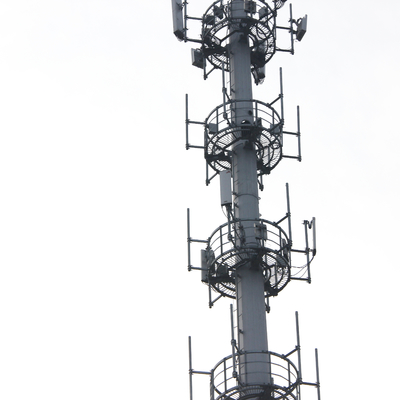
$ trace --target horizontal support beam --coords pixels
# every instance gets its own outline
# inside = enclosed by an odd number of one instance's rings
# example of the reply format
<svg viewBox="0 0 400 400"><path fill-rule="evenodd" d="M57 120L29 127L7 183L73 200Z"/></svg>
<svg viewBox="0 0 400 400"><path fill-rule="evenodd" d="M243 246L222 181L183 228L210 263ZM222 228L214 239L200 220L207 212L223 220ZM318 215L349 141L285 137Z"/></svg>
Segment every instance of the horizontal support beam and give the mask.
<svg viewBox="0 0 400 400"><path fill-rule="evenodd" d="M290 279L292 280L305 281L310 283L310 280L306 278L302 278L292 277Z"/></svg>
<svg viewBox="0 0 400 400"><path fill-rule="evenodd" d="M316 383L302 382L303 385L305 385L319 387L319 385L320 384Z"/></svg>
<svg viewBox="0 0 400 400"><path fill-rule="evenodd" d="M203 268L190 266L191 268L191 270L197 270L206 271L208 270Z"/></svg>
<svg viewBox="0 0 400 400"><path fill-rule="evenodd" d="M204 240L196 239L188 238L188 241L191 242L204 243L208 243L208 240Z"/></svg>
<svg viewBox="0 0 400 400"><path fill-rule="evenodd" d="M200 371L190 370L189 373L192 374L198 374L211 375L211 372Z"/></svg>
<svg viewBox="0 0 400 400"><path fill-rule="evenodd" d="M202 40L195 39L185 38L185 42L192 42L202 44Z"/></svg>
<svg viewBox="0 0 400 400"><path fill-rule="evenodd" d="M298 136L301 134L293 132L284 131L281 133L285 134L297 136Z"/></svg>

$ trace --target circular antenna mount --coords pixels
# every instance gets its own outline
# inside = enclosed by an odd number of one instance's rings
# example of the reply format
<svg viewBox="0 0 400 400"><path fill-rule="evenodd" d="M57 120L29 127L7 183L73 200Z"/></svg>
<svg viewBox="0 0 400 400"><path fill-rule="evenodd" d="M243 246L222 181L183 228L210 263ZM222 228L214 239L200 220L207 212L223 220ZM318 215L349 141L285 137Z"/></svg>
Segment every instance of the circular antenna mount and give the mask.
<svg viewBox="0 0 400 400"><path fill-rule="evenodd" d="M256 152L257 162L257 168L260 175L269 174L272 169L276 167L282 158L282 146L283 122L278 114L272 107L265 103L255 100L251 101L232 101L221 105L214 109L207 118L205 122L206 129L205 136L205 158L210 167L217 172L231 169L231 156L232 146L240 140L245 140L253 144ZM237 124L233 122L235 114L241 113L243 111L247 111L249 117Z"/></svg>
<svg viewBox="0 0 400 400"><path fill-rule="evenodd" d="M275 24L275 12L264 0L252 0L244 3L243 17L232 17L232 12L233 2L230 2L226 5L222 5L220 1L216 1L207 10L203 16L202 21L202 31L201 35L202 47L202 51L205 57L215 68L220 69L229 70L229 57L228 53L229 41L233 33L238 32L243 34L248 38L250 50L252 55L251 60L252 68L255 69L262 67L270 60L276 51Z"/></svg>
<svg viewBox="0 0 400 400"><path fill-rule="evenodd" d="M217 292L223 296L236 299L236 274L242 268L248 268L261 271L264 278L264 287L265 297L275 296L286 286L290 279L290 253L289 240L283 229L268 221L261 220L236 220L218 227L212 234L208 240L208 245L206 250L207 270L207 277L205 281ZM260 233L255 235L257 228ZM252 243L247 245L248 240Z"/></svg>

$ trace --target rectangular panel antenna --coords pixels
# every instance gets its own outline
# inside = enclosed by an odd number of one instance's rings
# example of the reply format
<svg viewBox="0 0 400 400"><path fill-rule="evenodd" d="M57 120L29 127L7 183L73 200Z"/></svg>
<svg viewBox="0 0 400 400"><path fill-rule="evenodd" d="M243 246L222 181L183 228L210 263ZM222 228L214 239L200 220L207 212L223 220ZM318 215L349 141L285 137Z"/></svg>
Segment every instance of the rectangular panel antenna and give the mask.
<svg viewBox="0 0 400 400"><path fill-rule="evenodd" d="M191 49L192 63L193 66L203 69L204 67L204 59L202 51L199 49Z"/></svg>
<svg viewBox="0 0 400 400"><path fill-rule="evenodd" d="M296 39L299 41L301 41L305 34L307 30L307 15L304 16L304 17L299 20L297 28Z"/></svg>
<svg viewBox="0 0 400 400"><path fill-rule="evenodd" d="M181 41L184 39L185 33L184 35L183 14L183 8L182 1L180 0L172 0L172 4L173 24L173 30L176 37Z"/></svg>
<svg viewBox="0 0 400 400"><path fill-rule="evenodd" d="M228 170L223 170L225 171L220 171L219 176L220 174L220 178L221 200L221 206L225 206L233 204L232 203L232 198L231 177L231 172Z"/></svg>

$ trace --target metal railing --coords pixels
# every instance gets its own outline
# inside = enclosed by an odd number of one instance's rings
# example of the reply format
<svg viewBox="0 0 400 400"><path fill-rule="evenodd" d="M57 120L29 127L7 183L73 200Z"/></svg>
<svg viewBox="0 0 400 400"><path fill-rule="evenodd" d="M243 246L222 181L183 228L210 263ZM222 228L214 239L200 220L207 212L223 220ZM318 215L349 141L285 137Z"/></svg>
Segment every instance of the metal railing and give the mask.
<svg viewBox="0 0 400 400"><path fill-rule="evenodd" d="M223 296L234 298L236 293L236 271L243 266L250 263L263 271L266 296L275 295L286 286L290 279L290 241L288 236L282 228L272 222L262 219L253 220L247 219L229 221L216 229L210 236L207 241L205 261L206 265L202 265L202 269L207 269L206 281L216 291Z"/></svg>
<svg viewBox="0 0 400 400"><path fill-rule="evenodd" d="M282 157L282 142L283 122L275 109L269 104L256 100L249 101L231 101L225 102L214 109L205 120L205 158L212 169L219 171L231 168L230 153L234 144L239 140L247 140L254 144L257 158L257 168L263 173L268 173L278 164ZM248 118L237 120L237 115L243 115L244 113Z"/></svg>
<svg viewBox="0 0 400 400"><path fill-rule="evenodd" d="M229 398L231 399L256 398L266 391L270 391L273 398L296 399L295 390L297 386L301 383L299 372L294 363L286 357L272 352L263 353L257 352L244 352L233 354L223 359L211 370L210 383L210 400L216 400ZM272 379L272 383L260 382L258 383L253 380L251 374L247 374L239 376L235 371L239 369L246 370L247 366L254 374L265 373L269 370ZM270 361L248 361L252 355L267 356L263 358ZM252 382L246 385L246 381Z"/></svg>
<svg viewBox="0 0 400 400"><path fill-rule="evenodd" d="M259 62L265 65L275 53L276 49L275 39L276 37L276 14L265 0L254 0L250 2L243 9L243 5L235 4L245 12L240 18L233 18L232 11L238 11L232 9L233 5L231 1L217 0L207 9L202 18L202 35L201 33L204 54L209 62L216 68L220 69L227 65L228 57L226 49L231 35L235 32L244 32L248 35L250 49L262 52L259 56Z"/></svg>

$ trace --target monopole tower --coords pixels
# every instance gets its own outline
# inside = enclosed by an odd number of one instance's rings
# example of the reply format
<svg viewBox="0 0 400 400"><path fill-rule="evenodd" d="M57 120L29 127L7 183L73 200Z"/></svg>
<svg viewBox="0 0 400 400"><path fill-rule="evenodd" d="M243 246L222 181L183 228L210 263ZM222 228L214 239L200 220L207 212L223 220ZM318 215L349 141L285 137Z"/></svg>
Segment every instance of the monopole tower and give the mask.
<svg viewBox="0 0 400 400"><path fill-rule="evenodd" d="M285 158L301 160L300 133L300 112L297 108L297 131L287 131L284 127L284 114L282 72L280 70L280 93L270 103L254 99L252 85L264 83L265 67L277 51L294 53L294 42L302 40L307 28L307 16L294 20L290 4L288 26L278 25L278 13L287 0L220 0L213 2L201 17L188 16L188 2L180 0L172 0L174 34L180 41L196 43L196 48L192 50L192 65L202 69L205 80L213 71L220 71L222 78L222 103L213 109L203 122L190 120L188 113L188 98L186 94L186 149L197 148L203 151L207 166L206 183L219 179L221 191L221 202L227 218L226 223L216 228L207 239L192 239L190 232L190 217L188 209L188 269L201 271L201 279L209 288L209 306L224 297L235 299L235 311L231 305L232 353L216 364L210 371L210 399L300 399L301 385L314 385L319 400L319 372L315 383L307 383L302 379L298 319L296 312L297 342L294 350L284 355L273 352L268 348L266 314L269 309L269 298L278 295L292 279L311 282L310 264L316 253L315 219L304 220L305 248L295 248L292 237L289 188L286 183L287 212L278 222L260 218L259 191L264 190L264 178ZM191 144L188 128L193 124L204 128L201 144ZM201 265L193 266L191 262L192 243L202 243ZM188 22L201 24L201 38L188 38ZM288 139L297 141L297 154L285 154L284 143ZM279 48L278 39L282 34L288 38L289 48ZM190 378L198 372L190 365Z"/></svg>

